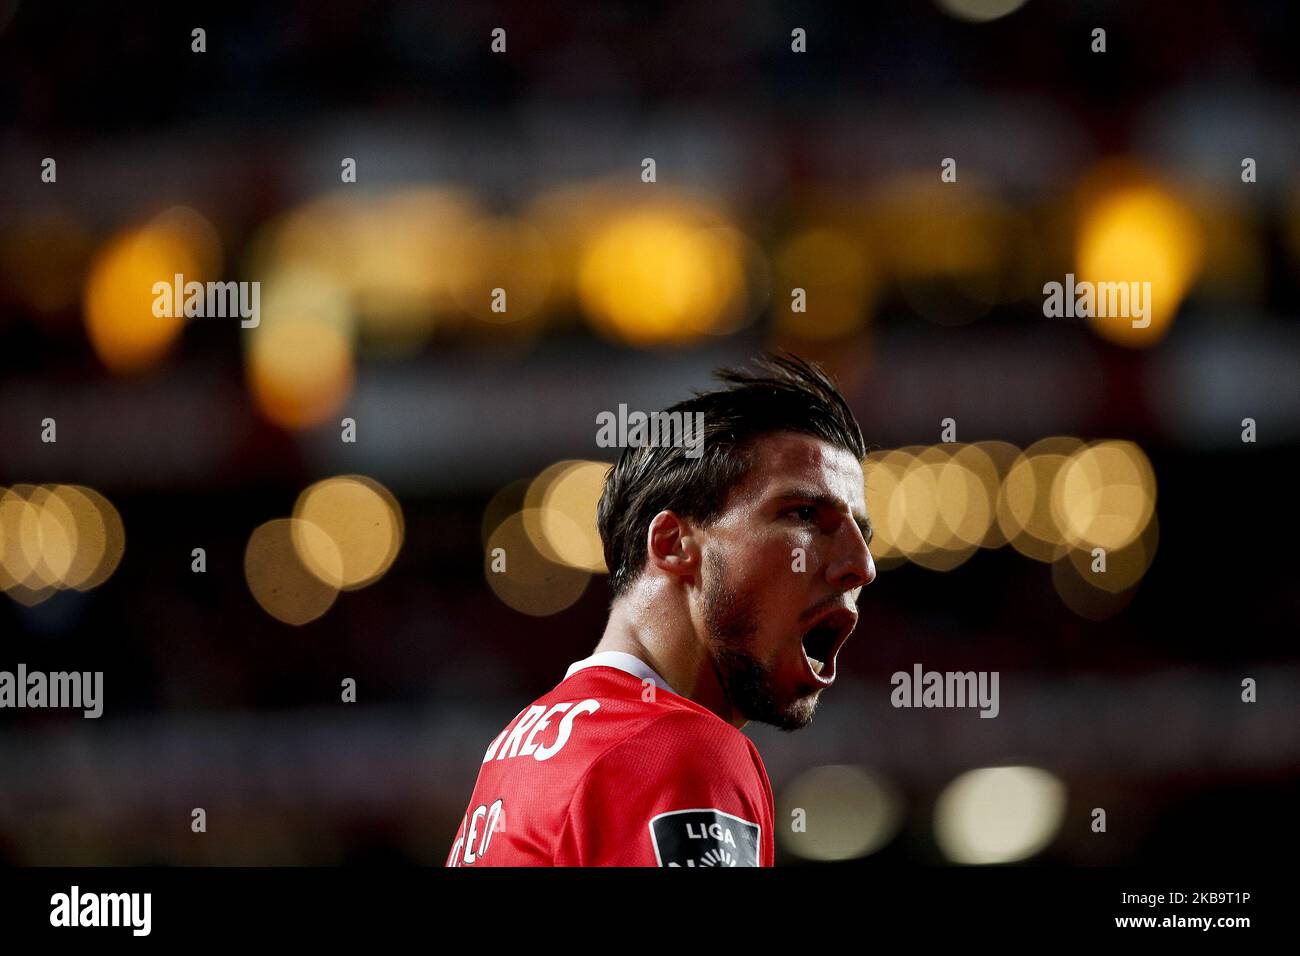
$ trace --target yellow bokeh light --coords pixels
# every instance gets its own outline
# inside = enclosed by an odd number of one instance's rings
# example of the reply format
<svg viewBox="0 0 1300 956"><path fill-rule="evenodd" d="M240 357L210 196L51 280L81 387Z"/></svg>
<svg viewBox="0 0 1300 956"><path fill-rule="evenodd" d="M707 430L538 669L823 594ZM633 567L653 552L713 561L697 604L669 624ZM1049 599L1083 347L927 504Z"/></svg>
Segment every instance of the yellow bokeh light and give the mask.
<svg viewBox="0 0 1300 956"><path fill-rule="evenodd" d="M261 231L253 241L251 257L261 275L273 276L288 272L323 276L331 298L337 299L348 318L347 333L366 354L407 355L420 348L429 338L437 324L454 315L453 286L466 280L462 269L473 262L465 255L465 236L481 213L469 191L442 187L416 186L388 190L346 188L321 195L283 214ZM266 304L270 289L264 289L264 312L271 317L280 311Z"/></svg>
<svg viewBox="0 0 1300 956"><path fill-rule="evenodd" d="M135 373L153 366L171 350L186 320L180 308L173 308L173 315L154 315L155 282L171 284L179 273L185 282L203 281L215 275L221 263L220 246L214 229L199 213L185 207L174 207L143 226L114 237L96 254L90 266L83 298L86 329L95 352L109 369L118 373Z"/></svg>
<svg viewBox="0 0 1300 956"><path fill-rule="evenodd" d="M1003 535L1014 549L1036 561L1051 562L1061 555L1066 538L1053 507L1052 488L1057 475L1072 453L1082 446L1082 440L1071 436L1052 436L1038 441L1029 446L1010 468L999 490L996 508L997 522Z"/></svg>
<svg viewBox="0 0 1300 956"><path fill-rule="evenodd" d="M480 541L485 547L492 533L503 521L523 508L527 494L532 483L532 479L516 479L498 490L485 506L480 526Z"/></svg>
<svg viewBox="0 0 1300 956"><path fill-rule="evenodd" d="M337 551L333 551L333 561L328 558L333 543L324 532L299 519L275 519L261 525L251 533L245 552L244 566L246 581L254 598L267 613L285 623L300 626L320 617L333 605L339 589L326 582L319 574L305 566L300 557L299 541L305 541L319 568L338 569L342 563Z"/></svg>
<svg viewBox="0 0 1300 956"><path fill-rule="evenodd" d="M1052 509L1067 541L1074 545L1087 548L1098 547L1117 550L1131 543L1144 529L1154 510L1156 491L1154 471L1145 455L1136 444L1124 441L1100 441L1079 449L1070 456L1055 477L1052 489Z"/></svg>
<svg viewBox="0 0 1300 956"><path fill-rule="evenodd" d="M549 247L544 235L532 225L508 217L481 220L465 231L459 246L460 260L450 283L452 292L461 308L475 319L490 325L531 325L547 303L553 280L553 269ZM498 300L495 289L502 289L502 298Z"/></svg>
<svg viewBox="0 0 1300 956"><path fill-rule="evenodd" d="M871 548L878 569L890 569L908 560L934 571L949 571L961 565L975 553L993 519L992 493L985 481L994 482L995 474L981 478L980 469L996 473L989 456L973 446L940 444L935 446L912 446L885 452L875 452L863 463L868 507L875 530Z"/></svg>
<svg viewBox="0 0 1300 956"><path fill-rule="evenodd" d="M41 584L35 575L33 565L34 557L39 555L39 538L32 538L38 527L38 513L27 499L25 491L32 487L19 485L5 490L0 496L0 588L7 590L23 587L38 588Z"/></svg>
<svg viewBox="0 0 1300 956"><path fill-rule="evenodd" d="M1053 562L1051 575L1053 587L1063 603L1075 614L1087 620L1100 622L1114 616L1126 607L1132 600L1136 589L1131 587L1116 591L1095 586L1096 576L1089 571L1080 569L1078 561L1071 555L1063 556Z"/></svg>
<svg viewBox="0 0 1300 956"><path fill-rule="evenodd" d="M1026 258L1036 255L1026 222L984 184L964 172L960 191L930 173L896 176L882 182L873 193L869 217L874 246L882 263L892 274L902 297L919 316L937 324L951 326L971 322L986 314L993 305L1010 299L1017 293L1013 276Z"/></svg>
<svg viewBox="0 0 1300 956"><path fill-rule="evenodd" d="M948 498L948 488L958 481L964 486L964 493L954 490L950 497L961 497L964 503L962 510L955 517L955 523L951 525L955 538L963 544L983 546L988 539L990 530L995 524L995 505L999 480L997 465L985 449L976 445L957 445L940 481L941 491Z"/></svg>
<svg viewBox="0 0 1300 956"><path fill-rule="evenodd" d="M79 545L76 518L71 509L60 496L53 494L53 486L42 486L32 490L28 500L32 506L32 511L37 515L38 559L33 562L33 570L42 583L61 588L66 586L65 579L71 567Z"/></svg>
<svg viewBox="0 0 1300 956"><path fill-rule="evenodd" d="M593 236L582 253L577 282L579 298L596 331L617 341L638 346L685 343L707 335L733 330L742 310L745 291L745 267L742 237L680 207L649 206L622 213Z"/></svg>
<svg viewBox="0 0 1300 956"><path fill-rule="evenodd" d="M779 300L773 305L777 329L807 339L832 339L859 331L864 325L880 291L880 278L864 241L859 237L841 230L823 227L805 230L788 239L776 254L777 287L784 290L800 288L806 292L806 312L794 312L791 301Z"/></svg>
<svg viewBox="0 0 1300 956"><path fill-rule="evenodd" d="M0 588L22 603L32 605L65 588L87 590L101 584L115 571L124 551L125 537L120 517L112 504L92 489L63 485L19 485L0 491Z"/></svg>
<svg viewBox="0 0 1300 956"><path fill-rule="evenodd" d="M1049 505L1049 489L1056 473L1066 460L1062 455L1044 454L1024 457L1011 469L999 493L997 516L1002 532L1014 549L1031 558L1041 561L1051 561L1058 553L1060 543Z"/></svg>
<svg viewBox="0 0 1300 956"><path fill-rule="evenodd" d="M87 494L75 486L59 485L51 488L51 497L57 497L70 514L75 527L76 549L63 576L63 586L84 591L88 582L104 562L109 550L108 527L104 515ZM116 553L120 559L120 538Z"/></svg>
<svg viewBox="0 0 1300 956"><path fill-rule="evenodd" d="M396 499L380 484L365 476L351 475L326 479L312 485L301 493L294 506L293 517L305 524L293 526L293 542L303 566L329 586L353 591L372 583L384 574L395 559L404 538L404 519ZM316 535L310 528L322 530L328 542Z"/></svg>
<svg viewBox="0 0 1300 956"><path fill-rule="evenodd" d="M352 261L351 289L365 342L386 348L410 349L427 339L440 316L451 308L455 287L468 281L464 270L475 262L465 254L466 239L478 214L477 204L469 193L459 190L419 186L401 189L352 203L345 224Z"/></svg>
<svg viewBox="0 0 1300 956"><path fill-rule="evenodd" d="M547 466L529 483L519 511L524 529L533 548L547 560L557 563L564 563L552 547L544 528L544 504L548 491L564 474L582 463L578 460L564 459Z"/></svg>
<svg viewBox="0 0 1300 956"><path fill-rule="evenodd" d="M1063 603L1075 614L1085 619L1099 622L1111 618L1130 604L1143 577L1152 564L1158 546L1159 534L1158 521L1153 513L1138 537L1118 550L1076 547L1052 565L1052 584Z"/></svg>
<svg viewBox="0 0 1300 956"><path fill-rule="evenodd" d="M978 474L965 463L982 453L967 446L957 451L948 460L930 466L936 471L936 488L939 505L939 523L944 529L943 537L935 539L939 547L926 558L917 562L934 570L951 570L963 563L975 553L994 518L992 499Z"/></svg>
<svg viewBox="0 0 1300 956"><path fill-rule="evenodd" d="M1150 300L1145 303L1145 315L1138 319L1131 300L1126 314L1090 317L1087 322L1102 337L1128 347L1148 347L1165 337L1177 311L1202 267L1204 243L1201 225L1192 210L1165 188L1153 182L1128 176L1113 178L1104 170L1085 189L1087 197L1076 239L1077 281L1090 283L1099 290L1104 282L1130 286L1150 282ZM1100 311L1100 301L1094 303L1094 312ZM1134 320L1144 325L1134 328Z"/></svg>
<svg viewBox="0 0 1300 956"><path fill-rule="evenodd" d="M983 440L971 445L979 454L963 460L980 478L985 485L993 509L989 525L980 543L981 548L998 549L1009 542L997 518L997 505L1002 483L1011 469L1022 456L1021 450L1009 442L998 440Z"/></svg>
<svg viewBox="0 0 1300 956"><path fill-rule="evenodd" d="M247 370L251 392L258 408L272 422L287 429L299 429L320 424L340 408L351 392L355 376L352 346L349 336L334 323L311 317L288 315L260 325L252 337L247 357Z"/></svg>
<svg viewBox="0 0 1300 956"><path fill-rule="evenodd" d="M952 460L952 445L942 444L919 449L905 474L901 489L905 499L901 507L910 520L919 517L919 521L911 526L916 542L907 555L914 563L934 571L949 571L963 563L976 551L976 544L962 539L957 532L970 508L977 510L982 490L976 478ZM987 516L988 510L986 502L983 510Z"/></svg>
<svg viewBox="0 0 1300 956"><path fill-rule="evenodd" d="M79 590L89 590L99 586L114 573L123 557L125 548L125 534L123 522L117 510L108 499L93 489L83 486L71 486L71 491L88 500L98 516L98 521L89 520L79 526L82 530L82 540L91 542L88 546L98 558L93 568L80 583L72 586ZM89 538L88 534L102 534L102 539Z"/></svg>
<svg viewBox="0 0 1300 956"><path fill-rule="evenodd" d="M527 205L524 216L545 237L554 274L557 296L570 297L575 294L577 277L585 251L592 239L630 204L626 191L613 183L596 180L583 180L544 190L536 195Z"/></svg>
<svg viewBox="0 0 1300 956"><path fill-rule="evenodd" d="M189 277L197 271L197 260L185 249L179 248L154 232L144 230L118 237L99 252L92 263L85 293L85 315L91 344L106 366L118 373L135 372L150 367L167 353L179 335L185 319L182 315L154 316L152 310L154 301L153 284L159 281L169 281L176 272Z"/></svg>
<svg viewBox="0 0 1300 956"><path fill-rule="evenodd" d="M543 495L540 511L540 531L547 547L543 552L564 564L597 573L607 573L603 555L603 548L596 521L597 506L610 465L602 462L584 461L571 465L550 482Z"/></svg>
<svg viewBox="0 0 1300 956"><path fill-rule="evenodd" d="M935 473L921 456L915 456L908 463L899 483L899 487L889 504L885 516L888 527L899 546L908 557L914 559L916 555L931 548L930 542L938 517L937 484Z"/></svg>
<svg viewBox="0 0 1300 956"><path fill-rule="evenodd" d="M1081 580L1097 589L1113 593L1119 593L1137 585L1148 570L1154 558L1159 538L1158 522L1153 514L1139 535L1126 545L1116 549L1074 547L1067 556Z"/></svg>
<svg viewBox="0 0 1300 956"><path fill-rule="evenodd" d="M575 603L586 588L591 576L589 572L550 561L534 547L525 526L525 513L512 515L499 524L489 538L485 552L484 573L489 586L504 603L518 611L533 616L547 616L560 612ZM529 516L531 523L540 526L542 517L538 514ZM566 519L559 514L551 519L561 524ZM570 530L570 534L580 533L575 529Z"/></svg>
<svg viewBox="0 0 1300 956"><path fill-rule="evenodd" d="M874 533L870 548L877 570L888 570L906 562L906 558L898 539L902 529L902 523L896 528L889 519L892 503L897 495L903 475L911 458L910 454L893 451L872 453L863 463L865 483L864 493L868 512L872 519Z"/></svg>

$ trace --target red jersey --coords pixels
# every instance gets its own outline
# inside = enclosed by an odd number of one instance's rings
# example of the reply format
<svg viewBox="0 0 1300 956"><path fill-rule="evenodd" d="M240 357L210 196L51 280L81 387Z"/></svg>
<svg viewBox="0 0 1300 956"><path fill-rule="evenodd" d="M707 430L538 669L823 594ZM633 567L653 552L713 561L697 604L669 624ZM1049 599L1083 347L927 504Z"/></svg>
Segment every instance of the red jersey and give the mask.
<svg viewBox="0 0 1300 956"><path fill-rule="evenodd" d="M710 711L677 694L641 660L620 652L603 652L573 665L562 682L514 718L486 750L475 788L447 860L447 866L772 866L774 811L771 787L759 753L748 737Z"/></svg>

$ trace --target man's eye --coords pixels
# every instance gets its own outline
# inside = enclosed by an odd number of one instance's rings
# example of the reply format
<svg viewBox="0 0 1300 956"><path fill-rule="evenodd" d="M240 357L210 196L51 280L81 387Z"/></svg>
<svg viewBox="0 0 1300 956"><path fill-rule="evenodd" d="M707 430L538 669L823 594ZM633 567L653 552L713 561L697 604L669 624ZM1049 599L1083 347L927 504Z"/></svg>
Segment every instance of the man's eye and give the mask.
<svg viewBox="0 0 1300 956"><path fill-rule="evenodd" d="M814 520L817 514L817 510L815 506L800 506L790 510L790 513L798 516L801 520L810 521Z"/></svg>

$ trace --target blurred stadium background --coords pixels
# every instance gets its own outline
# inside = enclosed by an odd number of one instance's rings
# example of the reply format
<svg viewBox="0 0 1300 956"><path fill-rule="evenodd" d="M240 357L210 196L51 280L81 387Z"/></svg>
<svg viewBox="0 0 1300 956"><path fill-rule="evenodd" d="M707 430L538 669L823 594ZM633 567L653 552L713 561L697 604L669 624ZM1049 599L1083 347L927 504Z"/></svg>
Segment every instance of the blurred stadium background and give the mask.
<svg viewBox="0 0 1300 956"><path fill-rule="evenodd" d="M808 832L779 834L778 862L1112 864L1232 861L1275 842L1300 793L1300 658L1295 466L1300 439L1300 94L1294 4L1208 0L1174 4L964 0L896 4L656 3L647 8L336 2L178 12L161 2L98 7L0 0L0 669L104 670L105 716L30 710L0 712L0 862L29 864L193 864L442 863L489 739L599 638L608 599L590 514L610 452L594 445L598 411L659 408L707 384L710 369L780 346L826 363L842 382L876 450L866 466L881 571L813 726L793 736L750 726L776 789L778 824L806 808ZM1042 286L1068 274L1153 281L1152 324L1044 318ZM891 708L889 675L919 662L927 669L1001 671L1001 714ZM171 276L261 282L261 321L153 318L151 284ZM484 558L498 544L520 559L495 576ZM1106 588L1088 571L1094 546L1110 552ZM1259 681L1259 703L1240 702L1244 677ZM343 158L356 159L358 183L339 182ZM191 28L206 29L207 53L191 53ZM957 183L939 181L943 158L957 159ZM488 49L496 26L507 29L507 54ZM793 28L807 30L807 54L790 52ZM208 833L190 832L194 807L207 810ZM57 159L57 183L40 181L43 158ZM357 681L357 703L339 702L344 678ZM1090 831L1094 807L1107 810L1107 833ZM657 183L641 182L643 158L656 159ZM1257 161L1258 182L1242 183L1243 158ZM791 310L792 288L806 289L807 312ZM939 441L951 416L958 443Z"/></svg>

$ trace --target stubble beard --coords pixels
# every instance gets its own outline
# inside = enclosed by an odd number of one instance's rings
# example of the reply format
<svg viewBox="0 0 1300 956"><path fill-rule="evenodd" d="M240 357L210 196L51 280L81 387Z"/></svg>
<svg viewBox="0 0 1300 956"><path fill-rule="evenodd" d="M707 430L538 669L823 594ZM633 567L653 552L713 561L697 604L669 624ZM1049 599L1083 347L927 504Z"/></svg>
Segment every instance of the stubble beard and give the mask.
<svg viewBox="0 0 1300 956"><path fill-rule="evenodd" d="M703 597L703 615L708 639L720 681L734 709L747 719L771 725L785 731L799 730L811 723L817 702L817 694L808 694L784 705L775 697L773 673L753 654L753 641L758 629L753 604L728 583L725 564L715 551L706 558L706 581Z"/></svg>

